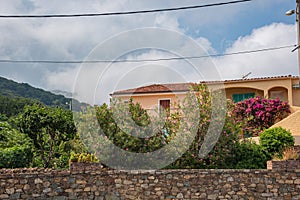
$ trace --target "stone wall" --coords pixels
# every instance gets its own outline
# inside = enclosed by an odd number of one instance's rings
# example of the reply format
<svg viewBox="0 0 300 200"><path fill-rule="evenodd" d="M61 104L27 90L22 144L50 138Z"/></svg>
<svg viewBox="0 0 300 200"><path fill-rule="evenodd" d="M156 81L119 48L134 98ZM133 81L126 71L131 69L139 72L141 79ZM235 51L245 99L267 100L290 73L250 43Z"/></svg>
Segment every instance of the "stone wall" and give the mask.
<svg viewBox="0 0 300 200"><path fill-rule="evenodd" d="M169 170L147 171L134 171L128 172L111 170L103 168L91 171L84 170L78 171L73 167L72 171L64 170L40 169L0 169L0 199L104 199L108 200L127 199L206 199L210 200L217 199L235 199L239 200L246 199L252 200L265 199L300 199L300 170L283 171L267 170Z"/></svg>
<svg viewBox="0 0 300 200"><path fill-rule="evenodd" d="M267 161L267 169L274 170L282 170L289 171L291 169L300 169L300 160L284 160L280 161L272 160L271 161Z"/></svg>

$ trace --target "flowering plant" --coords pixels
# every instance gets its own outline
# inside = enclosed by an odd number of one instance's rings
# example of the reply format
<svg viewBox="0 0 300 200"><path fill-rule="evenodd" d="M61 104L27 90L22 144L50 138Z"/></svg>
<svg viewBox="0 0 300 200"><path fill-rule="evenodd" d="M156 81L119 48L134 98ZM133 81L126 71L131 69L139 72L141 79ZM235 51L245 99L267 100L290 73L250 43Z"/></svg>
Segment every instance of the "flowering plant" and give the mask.
<svg viewBox="0 0 300 200"><path fill-rule="evenodd" d="M242 123L244 127L244 136L257 136L265 129L270 127L277 122L288 116L290 112L290 107L287 102L283 102L277 98L278 99L267 99L257 96L258 97L248 99L240 102L236 103L234 108L232 114L236 123Z"/></svg>

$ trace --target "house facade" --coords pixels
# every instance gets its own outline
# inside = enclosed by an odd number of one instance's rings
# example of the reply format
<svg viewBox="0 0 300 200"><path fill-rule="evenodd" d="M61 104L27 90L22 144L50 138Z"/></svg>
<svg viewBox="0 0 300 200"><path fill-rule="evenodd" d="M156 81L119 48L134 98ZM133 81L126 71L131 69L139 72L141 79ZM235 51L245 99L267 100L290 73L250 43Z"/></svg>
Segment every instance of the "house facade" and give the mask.
<svg viewBox="0 0 300 200"><path fill-rule="evenodd" d="M258 78L241 79L233 80L226 80L223 82L217 81L201 82L210 86L222 84L226 94L226 99L231 99L236 102L256 96L260 96L273 99L278 98L283 101L287 101L292 106L300 106L300 98L299 77L289 75L287 76L282 76ZM174 109L174 105L185 98L187 93L197 83L175 83L173 84L156 84L132 89L117 91L111 94L111 98L120 98L124 102L129 101L131 97L134 102L139 102L144 109L149 110L154 110L160 107Z"/></svg>

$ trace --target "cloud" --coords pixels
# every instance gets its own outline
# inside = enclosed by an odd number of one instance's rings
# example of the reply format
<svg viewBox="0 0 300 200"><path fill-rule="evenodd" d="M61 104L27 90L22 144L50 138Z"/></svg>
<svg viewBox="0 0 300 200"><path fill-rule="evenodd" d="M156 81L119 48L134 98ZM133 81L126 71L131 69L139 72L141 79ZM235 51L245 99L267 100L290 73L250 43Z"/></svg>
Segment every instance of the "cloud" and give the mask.
<svg viewBox="0 0 300 200"><path fill-rule="evenodd" d="M253 72L251 76L258 77L263 76L292 75L298 75L297 60L297 52L291 52L292 48L278 50L239 55L229 56L214 59L217 66L224 79L240 78L249 72ZM256 29L249 35L243 37L239 37L225 52L226 53L254 50L273 47L277 47L296 44L296 25L289 25L281 23L274 23L257 29Z"/></svg>
<svg viewBox="0 0 300 200"><path fill-rule="evenodd" d="M83 63L79 69L71 68L66 71L49 73L47 81L49 87L57 87L58 85L65 90L74 87L74 97L82 101L86 101L92 104L108 102L109 94L117 90L137 87L153 83L187 82L194 81L199 81L211 76L214 66L210 59L198 60L186 60L173 60L172 61L164 60L137 62L105 63ZM147 28L143 29L137 29L117 35L98 45L86 58L88 60L112 60L116 59L127 60L146 60L158 58L180 57L195 56L199 54L206 55L208 50L212 49L209 42L203 38L198 38L196 41L180 33L164 29L154 28ZM75 78L76 71L79 72Z"/></svg>
<svg viewBox="0 0 300 200"><path fill-rule="evenodd" d="M222 38L218 38L220 34L225 37L237 26L230 26L242 20L239 16L246 16L253 21L265 21L263 17L259 20L252 20L254 13L248 16L250 10L261 11L270 10L276 12L271 8L272 4L263 1L255 1L249 10L248 3L220 7L172 12L145 14L125 16L98 17L92 18L52 19L0 19L0 59L33 60L71 60L94 59L115 59L119 57L131 59L151 59L159 57L180 56L192 56L214 54L220 50L212 48ZM288 74L296 74L296 53L285 50L220 58L208 58L178 61L156 62L155 66L150 63L134 64L130 63L114 64L102 80L106 85L98 92L99 87L95 84L106 65L89 65L87 72L88 86L96 90L95 99L107 99L107 94L117 89L140 86L152 82L172 82L184 80L191 81L199 81L199 77L203 79L220 79L215 72L216 66L223 78L237 78L252 70L253 76ZM4 14L47 14L90 13L152 9L184 6L191 5L200 5L199 1L189 0L180 2L172 0L161 1L157 0L150 1L118 0L114 1L106 0L101 1L93 0L67 0L62 3L60 0L44 1L37 0L25 1L12 0L1 3L0 12ZM81 65L67 64L9 64L1 63L0 70L0 75L50 90L57 89L69 91L73 89L76 84L76 78ZM230 52L290 44L295 44L295 26L283 24L272 24L255 29L251 34L238 38L225 52ZM149 39L147 34L133 37L129 35L127 40L116 41L113 45L105 47L103 51L95 52L98 46L104 43L112 37L130 30L140 29L149 27L161 28L187 35L197 42L200 46L197 51L185 40L167 37L161 34L154 35L152 41L154 46L155 42L163 44L166 49L151 49L151 40L148 45L150 51L139 51L133 48L142 41ZM85 87L79 90L83 94L75 94L82 100L93 101ZM210 38L212 34L219 40L214 41ZM278 8L283 1L281 0L275 3ZM212 0L208 3L221 2L217 0ZM98 56L91 57L91 52ZM249 26L243 22L242 27ZM118 53L122 49L131 51L126 51ZM174 72L172 77L170 71ZM237 30L237 34L242 34ZM175 51L167 51L171 49Z"/></svg>

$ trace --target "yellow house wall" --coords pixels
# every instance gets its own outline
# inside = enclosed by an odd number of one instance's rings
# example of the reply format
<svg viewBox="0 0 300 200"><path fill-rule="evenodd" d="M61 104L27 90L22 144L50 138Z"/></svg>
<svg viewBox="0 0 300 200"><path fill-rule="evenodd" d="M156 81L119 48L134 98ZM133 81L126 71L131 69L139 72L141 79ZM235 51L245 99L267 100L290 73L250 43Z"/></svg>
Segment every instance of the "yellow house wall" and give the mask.
<svg viewBox="0 0 300 200"><path fill-rule="evenodd" d="M292 86L293 84L292 79L282 79L278 78L280 79L264 80L250 80L248 81L246 80L242 82L238 81L239 82L225 82L225 88L226 92L229 91L228 94L226 94L228 98L232 98L232 94L237 93L246 93L252 89L252 93L254 91L260 92L262 97L269 98L269 91L275 88L282 87L280 88L284 88L289 92L285 95L288 101L289 101L292 106L293 104Z"/></svg>
<svg viewBox="0 0 300 200"><path fill-rule="evenodd" d="M229 89L225 89L226 94L226 98L228 99L232 99L233 94L249 93L255 93L255 95L262 96L264 95L263 91L257 90L258 89L246 88L227 88Z"/></svg>
<svg viewBox="0 0 300 200"><path fill-rule="evenodd" d="M159 100L166 99L170 99L171 106L173 106L184 99L186 96L186 94L178 94L172 93L166 94L159 93L155 94L146 94L127 96L121 96L117 98L119 98L123 101L128 101L131 97L133 100L133 102L137 102L141 104L141 105L144 109L149 110L157 109Z"/></svg>
<svg viewBox="0 0 300 200"><path fill-rule="evenodd" d="M296 106L300 106L300 89L293 89L293 105Z"/></svg>
<svg viewBox="0 0 300 200"><path fill-rule="evenodd" d="M285 91L284 98L288 101L290 105L300 106L300 89L292 89L293 84L297 84L300 80L293 78L279 78L277 79L248 80L238 81L224 82L225 89L227 98L232 99L232 94L250 93L254 92L256 94L264 97L269 99L269 92L275 90L281 89ZM134 102L139 102L143 108L149 110L158 108L158 99L171 99L171 109L174 103L178 103L178 100L182 101L185 97L187 93L158 93L156 94L134 94L131 96L116 96L124 101L132 98Z"/></svg>
<svg viewBox="0 0 300 200"><path fill-rule="evenodd" d="M293 87L292 92L293 106L300 106L300 88L294 88ZM293 79L293 82L292 82L294 85L299 84L299 79Z"/></svg>

